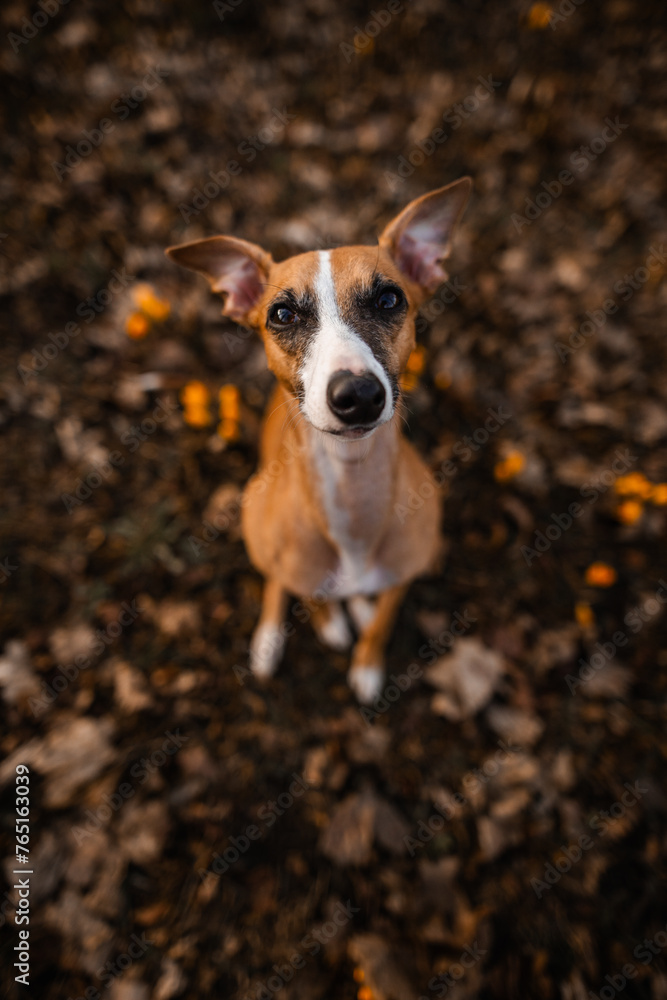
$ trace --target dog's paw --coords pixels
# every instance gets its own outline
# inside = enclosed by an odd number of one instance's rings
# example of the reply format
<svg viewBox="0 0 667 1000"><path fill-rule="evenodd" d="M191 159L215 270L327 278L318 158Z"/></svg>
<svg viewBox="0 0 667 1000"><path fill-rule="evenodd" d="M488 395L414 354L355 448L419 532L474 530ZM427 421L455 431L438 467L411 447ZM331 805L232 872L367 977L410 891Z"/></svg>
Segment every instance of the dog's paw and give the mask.
<svg viewBox="0 0 667 1000"><path fill-rule="evenodd" d="M321 642L333 649L339 651L347 650L351 646L353 638L347 619L339 604L330 604L324 609L328 614L327 620L314 623L317 635Z"/></svg>
<svg viewBox="0 0 667 1000"><path fill-rule="evenodd" d="M373 666L353 666L348 673L348 682L360 703L370 705L382 691L385 673L383 667Z"/></svg>
<svg viewBox="0 0 667 1000"><path fill-rule="evenodd" d="M267 679L273 675L282 657L285 644L285 638L278 626L270 624L265 624L257 627L253 635L250 645L249 665L254 675L260 679Z"/></svg>

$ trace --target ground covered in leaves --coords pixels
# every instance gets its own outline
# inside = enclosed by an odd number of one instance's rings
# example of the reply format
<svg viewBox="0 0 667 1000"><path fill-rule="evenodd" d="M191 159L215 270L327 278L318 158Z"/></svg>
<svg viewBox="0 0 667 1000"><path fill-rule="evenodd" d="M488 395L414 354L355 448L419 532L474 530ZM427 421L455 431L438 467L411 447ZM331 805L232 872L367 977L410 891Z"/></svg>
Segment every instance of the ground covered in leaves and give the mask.
<svg viewBox="0 0 667 1000"><path fill-rule="evenodd" d="M0 12L2 93L0 421L2 425L0 546L0 791L3 813L0 936L5 997L141 1000L179 998L509 998L667 998L665 763L667 386L664 338L667 260L665 174L667 48L659 7L620 0L502 5L414 0L397 3L189 3L11 0ZM245 675L247 648L262 590L239 536L238 497L257 460L258 426L271 384L258 344L223 319L204 282L165 261L164 246L224 231L261 243L276 255L372 239L408 200L468 173L475 189L450 261L450 282L424 311L419 353L406 380L409 434L442 477L448 554L440 575L415 582L398 620L388 660L396 682L365 719L345 684L346 656L325 651L297 618L283 668L266 689ZM14 780L18 763L30 768L30 988L16 983Z"/></svg>

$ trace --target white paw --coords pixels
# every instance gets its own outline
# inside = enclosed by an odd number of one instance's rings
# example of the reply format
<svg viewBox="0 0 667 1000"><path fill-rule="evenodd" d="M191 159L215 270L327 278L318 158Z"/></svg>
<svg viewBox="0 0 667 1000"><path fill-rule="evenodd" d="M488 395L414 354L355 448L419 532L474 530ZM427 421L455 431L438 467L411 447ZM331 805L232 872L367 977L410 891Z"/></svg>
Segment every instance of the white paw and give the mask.
<svg viewBox="0 0 667 1000"><path fill-rule="evenodd" d="M250 645L250 668L257 678L263 679L272 676L282 657L285 643L285 638L279 627L271 624L265 624L257 627L253 635Z"/></svg>
<svg viewBox="0 0 667 1000"><path fill-rule="evenodd" d="M352 643L353 637L345 615L340 606L333 604L328 607L329 617L326 622L317 628L317 635L324 644L338 651L343 651L349 648Z"/></svg>
<svg viewBox="0 0 667 1000"><path fill-rule="evenodd" d="M351 668L348 674L348 682L360 703L364 704L371 704L382 691L385 676L383 667L371 666L356 666Z"/></svg>
<svg viewBox="0 0 667 1000"><path fill-rule="evenodd" d="M362 632L375 616L376 610L375 601L363 596L359 595L352 598L347 601L347 606L358 631Z"/></svg>

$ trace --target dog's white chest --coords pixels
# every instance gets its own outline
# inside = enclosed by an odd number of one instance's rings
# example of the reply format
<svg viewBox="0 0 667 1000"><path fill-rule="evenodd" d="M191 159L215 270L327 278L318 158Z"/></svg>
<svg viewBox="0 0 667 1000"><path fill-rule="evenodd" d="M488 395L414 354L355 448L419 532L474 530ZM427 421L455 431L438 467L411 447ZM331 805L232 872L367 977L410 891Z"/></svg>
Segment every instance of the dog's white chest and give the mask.
<svg viewBox="0 0 667 1000"><path fill-rule="evenodd" d="M343 599L359 594L371 595L383 591L395 583L394 575L380 564L376 558L379 536L385 513L383 504L388 498L389 483L377 465L368 466L368 472L352 457L354 448L363 456L363 449L368 448L368 441L343 445L347 451L343 459L335 450L340 443L317 445L314 450L315 465L320 482L322 501L329 536L338 551L339 557L332 599Z"/></svg>

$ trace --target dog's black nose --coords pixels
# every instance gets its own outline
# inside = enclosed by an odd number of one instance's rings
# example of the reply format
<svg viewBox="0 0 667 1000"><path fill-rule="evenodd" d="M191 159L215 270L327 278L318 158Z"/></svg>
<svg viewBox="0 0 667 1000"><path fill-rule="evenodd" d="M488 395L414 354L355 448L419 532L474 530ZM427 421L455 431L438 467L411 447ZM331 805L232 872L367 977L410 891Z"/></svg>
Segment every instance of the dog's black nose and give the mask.
<svg viewBox="0 0 667 1000"><path fill-rule="evenodd" d="M372 374L355 375L348 371L341 371L332 376L328 384L327 398L330 409L344 423L358 426L371 425L377 420L384 407L386 395L383 387L379 380Z"/></svg>

